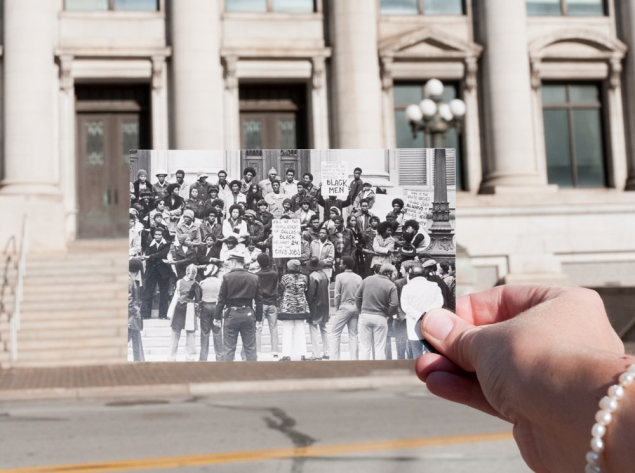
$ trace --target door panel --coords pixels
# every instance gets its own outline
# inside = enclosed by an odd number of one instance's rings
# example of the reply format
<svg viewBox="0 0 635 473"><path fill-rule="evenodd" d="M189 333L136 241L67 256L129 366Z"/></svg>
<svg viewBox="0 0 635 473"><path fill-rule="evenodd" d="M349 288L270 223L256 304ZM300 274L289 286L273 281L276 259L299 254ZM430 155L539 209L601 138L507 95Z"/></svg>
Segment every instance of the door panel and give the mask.
<svg viewBox="0 0 635 473"><path fill-rule="evenodd" d="M78 134L77 149L78 214L77 227L77 238L124 238L128 232L129 183L130 167L129 153L140 146L140 115L133 113L128 114L106 113L101 114L81 113L77 117Z"/></svg>

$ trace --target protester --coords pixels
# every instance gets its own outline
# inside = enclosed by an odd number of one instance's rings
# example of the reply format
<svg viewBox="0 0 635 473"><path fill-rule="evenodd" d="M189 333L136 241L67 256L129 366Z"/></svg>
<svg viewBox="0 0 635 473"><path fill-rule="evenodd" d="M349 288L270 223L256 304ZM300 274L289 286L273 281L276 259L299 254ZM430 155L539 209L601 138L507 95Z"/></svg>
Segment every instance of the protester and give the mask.
<svg viewBox="0 0 635 473"><path fill-rule="evenodd" d="M171 305L168 311L168 318L171 318L172 335L170 352L168 357L168 361L175 361L177 356L178 348L181 333L185 328L186 334L186 357L187 361L194 361L196 356L195 335L197 327L197 319L196 315L198 303L201 301L201 288L196 280L197 268L195 264L190 264L185 271L185 276L177 282L176 288Z"/></svg>
<svg viewBox="0 0 635 473"><path fill-rule="evenodd" d="M263 180L258 183L258 185L261 190L261 197L273 192L272 187L272 183L277 180L279 181L278 175L276 169L272 167L268 172L268 178Z"/></svg>
<svg viewBox="0 0 635 473"><path fill-rule="evenodd" d="M192 184L189 189L189 195L191 200L192 196L192 190L195 189L197 190L197 197L201 202L205 202L209 197L209 191L211 184L207 182L208 175L205 171L201 170L197 174L197 181Z"/></svg>
<svg viewBox="0 0 635 473"><path fill-rule="evenodd" d="M209 344L210 332L212 333L215 358L216 361L223 361L224 351L222 329L222 324L214 324L214 319L219 291L220 293L221 282L217 277L219 270L218 266L209 263L206 267L203 273L204 279L199 283L201 290L201 301L199 306L200 320L200 340L201 348L199 361L207 361L209 354Z"/></svg>
<svg viewBox="0 0 635 473"><path fill-rule="evenodd" d="M183 213L180 223L176 227L176 237L180 240L180 236L187 236L191 241L192 245L197 245L201 242L200 238L199 229L199 224L195 222L195 213L190 209L186 209Z"/></svg>
<svg viewBox="0 0 635 473"><path fill-rule="evenodd" d="M286 195L280 192L280 185L279 181L274 181L272 184L272 192L267 194L265 197L265 201L269 207L269 211L273 216L274 218L279 219L282 215L284 211L283 202L287 199Z"/></svg>
<svg viewBox="0 0 635 473"><path fill-rule="evenodd" d="M257 203L263 199L263 195L267 195L266 194L257 183L252 183L250 186L245 198L246 205L247 209L249 209L255 212L257 209Z"/></svg>
<svg viewBox="0 0 635 473"><path fill-rule="evenodd" d="M308 277L300 273L301 266L298 260L293 259L287 262L287 274L283 275L278 286L280 302L280 309L278 315L278 320L282 321L283 334L282 345L282 357L279 361L289 361L293 358L299 357L303 361L307 359L306 336L303 323L311 317L309 306L306 297L308 282Z"/></svg>
<svg viewBox="0 0 635 473"><path fill-rule="evenodd" d="M262 293L263 307L263 326L265 318L267 320L271 339L271 351L274 361L278 359L279 351L279 345L277 324L278 316L277 302L278 292L278 273L271 265L271 260L268 255L261 253L256 257L260 270L256 274L260 281L260 285ZM261 339L263 327L261 326L257 331L257 351L261 353Z"/></svg>
<svg viewBox="0 0 635 473"><path fill-rule="evenodd" d="M143 330L143 320L140 314L139 306L140 304L140 296L139 281L142 279L140 275L143 267L141 260L132 257L129 261L128 300L128 343L132 342L133 356L133 361L145 361L141 336L141 330Z"/></svg>
<svg viewBox="0 0 635 473"><path fill-rule="evenodd" d="M358 213L361 209L361 205L364 200L368 203L368 209L372 208L375 202L376 198L374 191L372 189L372 184L369 182L364 182L362 186L362 190L357 194L353 203L353 209Z"/></svg>
<svg viewBox="0 0 635 473"><path fill-rule="evenodd" d="M248 166L243 171L243 178L240 182L241 188L240 186L240 191L244 196L248 190L250 185L255 177L257 173L254 167Z"/></svg>
<svg viewBox="0 0 635 473"><path fill-rule="evenodd" d="M313 180L314 178L312 174L307 172L303 174L303 182L305 194L310 200L312 204L310 209L317 213L318 211L318 199L321 195L320 191L320 187L314 185Z"/></svg>
<svg viewBox="0 0 635 473"><path fill-rule="evenodd" d="M176 274L179 279L184 278L186 274L186 269L191 265L196 265L197 259L197 247L193 245L191 238L185 234L179 235L179 240L180 246L171 248L168 258L165 262L172 265Z"/></svg>
<svg viewBox="0 0 635 473"><path fill-rule="evenodd" d="M362 360L371 360L373 351L376 361L385 359L387 328L387 318L396 313L399 303L396 288L390 277L396 269L392 264L383 263L377 274L364 279L356 293L356 305L359 312L359 319L358 328L360 349L358 357Z"/></svg>
<svg viewBox="0 0 635 473"><path fill-rule="evenodd" d="M246 220L241 216L242 212L239 205L234 204L229 207L229 216L224 222L222 231L225 238L231 235L235 236L241 244L249 234Z"/></svg>
<svg viewBox="0 0 635 473"><path fill-rule="evenodd" d="M167 171L164 169L160 169L154 174L157 178L157 182L152 186L152 190L154 194L156 200L160 200L164 198L168 195L168 189L169 184L166 179L167 177Z"/></svg>
<svg viewBox="0 0 635 473"><path fill-rule="evenodd" d="M310 243L310 258L316 257L323 265L322 269L329 279L330 280L332 273L332 268L335 257L335 249L331 241L328 240L328 234L326 229L323 225L319 230L318 234L318 238Z"/></svg>
<svg viewBox="0 0 635 473"><path fill-rule="evenodd" d="M285 171L285 179L281 185L281 189L282 193L289 197L293 197L298 191L298 186L297 188L298 181L295 180L295 169L290 168Z"/></svg>
<svg viewBox="0 0 635 473"><path fill-rule="evenodd" d="M350 204L353 204L358 195L362 191L363 185L363 181L361 180L361 176L363 172L360 167L356 167L353 174L354 178L350 183L349 188L348 200Z"/></svg>
<svg viewBox="0 0 635 473"><path fill-rule="evenodd" d="M376 265L391 264L393 260L393 255L395 251L395 242L392 236L392 228L390 222L384 221L379 224L377 228L377 234L373 241L372 249L374 253L371 263L371 267L375 267Z"/></svg>
<svg viewBox="0 0 635 473"><path fill-rule="evenodd" d="M455 293L455 286L456 282L455 273L455 262L441 261L439 264L439 275L450 289L451 293Z"/></svg>
<svg viewBox="0 0 635 473"><path fill-rule="evenodd" d="M133 184L135 198L139 199L142 191L149 191L152 195L152 187L148 179L148 174L146 170L140 169L137 173L137 180Z"/></svg>
<svg viewBox="0 0 635 473"><path fill-rule="evenodd" d="M407 271L407 283L401 292L400 305L406 316L409 355L415 359L422 355L425 350L424 346L420 340L420 336L416 333L415 328L424 314L433 309L443 308L444 302L440 287L435 283L426 279L424 269L418 265L411 265Z"/></svg>
<svg viewBox="0 0 635 473"><path fill-rule="evenodd" d="M323 265L317 257L311 257L306 268L310 273L308 277L308 286L306 295L311 315L309 323L313 359L318 360L324 359L329 360L329 335L326 326L329 320L329 278L322 269ZM320 347L320 335L322 340L322 347Z"/></svg>
<svg viewBox="0 0 635 473"><path fill-rule="evenodd" d="M399 198L394 198L391 204L393 209L386 215L386 221L394 225L393 230L393 235L397 236L401 236L402 230L402 225L404 220L404 216L403 209L405 204L403 200Z"/></svg>
<svg viewBox="0 0 635 473"><path fill-rule="evenodd" d="M336 313L333 317L330 335L330 356L332 360L340 360L340 349L341 337L344 327L347 327L349 340L350 360L358 360L358 325L359 311L356 305L356 294L362 283L362 277L353 272L354 266L354 259L348 256L344 256L341 261L345 271L336 276L334 288L334 302Z"/></svg>
<svg viewBox="0 0 635 473"><path fill-rule="evenodd" d="M216 307L215 317L217 325L223 320L224 361L234 361L238 336L240 334L245 355L247 361L257 361L256 330L262 323L263 310L262 295L259 278L254 274L250 273L244 269L245 260L241 253L233 252L229 258L230 271L223 278Z"/></svg>
<svg viewBox="0 0 635 473"><path fill-rule="evenodd" d="M164 262L170 250L170 244L165 240L162 229L154 228L154 238L149 244L144 255L140 259L146 262L146 271L145 276L143 302L141 308L141 314L142 318L147 319L151 317L152 304L156 288L158 285L159 295L159 300L158 317L161 319L166 319L169 305L169 281L172 272L168 264Z"/></svg>
<svg viewBox="0 0 635 473"><path fill-rule="evenodd" d="M231 191L226 200L224 201L226 206L230 206L237 205L241 203L246 204L246 190L244 194L241 191L241 181L237 180L233 180L229 185ZM248 186L245 188L248 189Z"/></svg>
<svg viewBox="0 0 635 473"><path fill-rule="evenodd" d="M455 296L453 292L451 292L447 285L440 276L436 275L437 267L437 261L430 259L426 259L423 263L424 274L427 279L436 283L439 287L442 293L444 301L443 307L454 312L455 308Z"/></svg>

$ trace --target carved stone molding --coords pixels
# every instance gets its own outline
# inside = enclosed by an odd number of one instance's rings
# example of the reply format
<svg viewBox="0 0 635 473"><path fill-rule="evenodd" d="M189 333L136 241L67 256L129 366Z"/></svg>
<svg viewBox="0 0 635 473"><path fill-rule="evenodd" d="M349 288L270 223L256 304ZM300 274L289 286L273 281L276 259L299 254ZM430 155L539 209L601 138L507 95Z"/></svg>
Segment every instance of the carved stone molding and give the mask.
<svg viewBox="0 0 635 473"><path fill-rule="evenodd" d="M230 55L224 57L225 73L225 88L230 91L235 91L238 89L237 66L238 60L238 56Z"/></svg>
<svg viewBox="0 0 635 473"><path fill-rule="evenodd" d="M321 89L324 85L325 58L322 56L317 56L312 58L312 84L313 88L317 90Z"/></svg>
<svg viewBox="0 0 635 473"><path fill-rule="evenodd" d="M542 81L541 70L541 63L540 59L532 59L530 63L531 67L531 77L530 75L531 87L535 90L540 89Z"/></svg>
<svg viewBox="0 0 635 473"><path fill-rule="evenodd" d="M477 75L478 67L477 58L472 56L465 57L465 79L464 77L466 91L471 92L476 88L477 80Z"/></svg>
<svg viewBox="0 0 635 473"><path fill-rule="evenodd" d="M394 60L393 57L387 56L383 56L381 59L381 75L382 89L385 91L391 91L393 87L392 65Z"/></svg>
<svg viewBox="0 0 635 473"><path fill-rule="evenodd" d="M72 74L72 65L74 57L71 55L59 55L59 71L60 89L65 92L68 92L72 90L74 86L74 80Z"/></svg>
<svg viewBox="0 0 635 473"><path fill-rule="evenodd" d="M165 72L165 68L166 60L165 56L152 56L152 89L155 91L160 91L163 87L163 77Z"/></svg>
<svg viewBox="0 0 635 473"><path fill-rule="evenodd" d="M621 58L613 57L609 63L610 68L609 79L609 85L612 90L618 89L621 85L621 79L622 67Z"/></svg>

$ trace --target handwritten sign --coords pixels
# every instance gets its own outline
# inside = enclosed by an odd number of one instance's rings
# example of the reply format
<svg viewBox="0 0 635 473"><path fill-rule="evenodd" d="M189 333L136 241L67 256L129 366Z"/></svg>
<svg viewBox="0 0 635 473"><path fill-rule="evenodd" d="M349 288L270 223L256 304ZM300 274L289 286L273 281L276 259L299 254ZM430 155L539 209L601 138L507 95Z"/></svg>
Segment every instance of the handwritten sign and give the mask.
<svg viewBox="0 0 635 473"><path fill-rule="evenodd" d="M407 197L404 209L404 220L413 219L417 221L421 224L425 225L428 213L432 206L433 200L432 192L416 191L407 191Z"/></svg>
<svg viewBox="0 0 635 473"><path fill-rule="evenodd" d="M348 162L342 161L322 161L321 166L321 172L322 194L328 196L335 196L345 199L349 191L348 172Z"/></svg>
<svg viewBox="0 0 635 473"><path fill-rule="evenodd" d="M272 222L272 240L273 258L297 258L301 256L301 228L299 219L274 219Z"/></svg>

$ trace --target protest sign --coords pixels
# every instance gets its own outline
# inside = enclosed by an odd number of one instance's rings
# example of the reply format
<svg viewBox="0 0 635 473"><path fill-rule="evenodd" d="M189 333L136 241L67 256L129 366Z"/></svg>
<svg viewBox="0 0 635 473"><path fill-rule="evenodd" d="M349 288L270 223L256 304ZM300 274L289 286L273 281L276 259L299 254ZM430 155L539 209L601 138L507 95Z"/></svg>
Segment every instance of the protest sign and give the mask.
<svg viewBox="0 0 635 473"><path fill-rule="evenodd" d="M418 191L407 191L407 197L404 209L404 220L413 219L424 225L425 225L428 213L432 206L433 200L432 192Z"/></svg>
<svg viewBox="0 0 635 473"><path fill-rule="evenodd" d="M322 161L321 166L321 172L322 194L325 196L336 196L340 198L345 199L349 192L348 177L348 162L344 161Z"/></svg>
<svg viewBox="0 0 635 473"><path fill-rule="evenodd" d="M272 249L274 258L297 258L301 256L301 227L299 219L274 219L272 222Z"/></svg>

